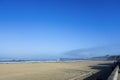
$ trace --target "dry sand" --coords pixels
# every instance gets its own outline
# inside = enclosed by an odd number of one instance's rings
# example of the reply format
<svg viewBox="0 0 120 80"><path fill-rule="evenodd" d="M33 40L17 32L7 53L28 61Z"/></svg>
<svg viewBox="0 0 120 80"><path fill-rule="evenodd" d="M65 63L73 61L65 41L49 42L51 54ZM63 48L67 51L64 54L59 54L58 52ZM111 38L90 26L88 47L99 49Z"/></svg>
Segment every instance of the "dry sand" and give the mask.
<svg viewBox="0 0 120 80"><path fill-rule="evenodd" d="M86 77L87 77L89 73L94 72L94 73L100 71L96 69L91 69L93 68L89 66L97 66L99 64L110 63L106 61L83 61L85 62L81 61L83 62L66 62L54 63L56 62L52 63L25 63L9 64L0 64L0 80L77 80L76 78L78 78L78 80L84 80L82 79Z"/></svg>

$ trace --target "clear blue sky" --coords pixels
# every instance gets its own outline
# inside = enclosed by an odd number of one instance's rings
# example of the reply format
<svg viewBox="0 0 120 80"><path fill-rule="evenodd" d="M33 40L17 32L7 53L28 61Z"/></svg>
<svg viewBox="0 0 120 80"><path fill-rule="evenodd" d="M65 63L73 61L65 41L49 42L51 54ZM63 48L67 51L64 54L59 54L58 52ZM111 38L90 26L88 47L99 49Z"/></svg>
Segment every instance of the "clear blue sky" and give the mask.
<svg viewBox="0 0 120 80"><path fill-rule="evenodd" d="M26 56L33 57L40 56L57 55L64 52L71 50L78 49L86 48L90 48L94 47L120 43L120 1L118 0L0 0L0 51L1 57L22 57Z"/></svg>

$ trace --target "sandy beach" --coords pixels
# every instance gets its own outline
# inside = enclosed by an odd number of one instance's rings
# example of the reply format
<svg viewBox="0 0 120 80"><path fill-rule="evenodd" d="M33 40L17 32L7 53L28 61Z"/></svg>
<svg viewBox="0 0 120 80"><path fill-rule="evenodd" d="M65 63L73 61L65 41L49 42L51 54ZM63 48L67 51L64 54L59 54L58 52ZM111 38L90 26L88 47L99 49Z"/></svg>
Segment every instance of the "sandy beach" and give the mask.
<svg viewBox="0 0 120 80"><path fill-rule="evenodd" d="M90 75L94 73L96 73L100 71L101 70L93 67L100 65L101 63L102 64L107 64L111 62L105 61L82 61L80 62L66 62L54 63L56 62L50 63L25 63L9 64L0 64L0 80L83 80ZM102 66L108 66L106 65L101 65Z"/></svg>

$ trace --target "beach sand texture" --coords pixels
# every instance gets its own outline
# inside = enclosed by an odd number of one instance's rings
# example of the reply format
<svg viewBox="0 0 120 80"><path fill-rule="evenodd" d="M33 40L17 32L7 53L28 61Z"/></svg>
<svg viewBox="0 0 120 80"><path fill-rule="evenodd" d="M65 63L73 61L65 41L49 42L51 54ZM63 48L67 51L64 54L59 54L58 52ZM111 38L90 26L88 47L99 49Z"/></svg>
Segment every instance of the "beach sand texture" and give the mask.
<svg viewBox="0 0 120 80"><path fill-rule="evenodd" d="M25 63L9 64L0 64L0 80L74 80L78 78L78 80L82 80L89 75L90 72L90 74L93 73L100 71L96 69L93 69L89 66L95 66L99 64L104 64L109 63L106 61L83 61L81 62L66 62L54 63L56 62L50 63ZM102 65L104 66L106 65Z"/></svg>

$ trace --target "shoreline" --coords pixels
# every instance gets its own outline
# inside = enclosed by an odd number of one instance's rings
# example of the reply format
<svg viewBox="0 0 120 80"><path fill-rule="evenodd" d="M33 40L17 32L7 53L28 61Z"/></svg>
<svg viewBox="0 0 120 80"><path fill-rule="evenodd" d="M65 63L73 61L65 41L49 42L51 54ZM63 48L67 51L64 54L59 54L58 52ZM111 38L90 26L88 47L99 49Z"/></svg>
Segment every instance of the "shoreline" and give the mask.
<svg viewBox="0 0 120 80"><path fill-rule="evenodd" d="M32 60L34 61L1 61L0 64L13 64L26 63L60 63L64 62L62 63L67 62L81 62L86 61L84 62L89 61L101 61L110 62L112 61L102 60L74 60L62 61L36 61Z"/></svg>

